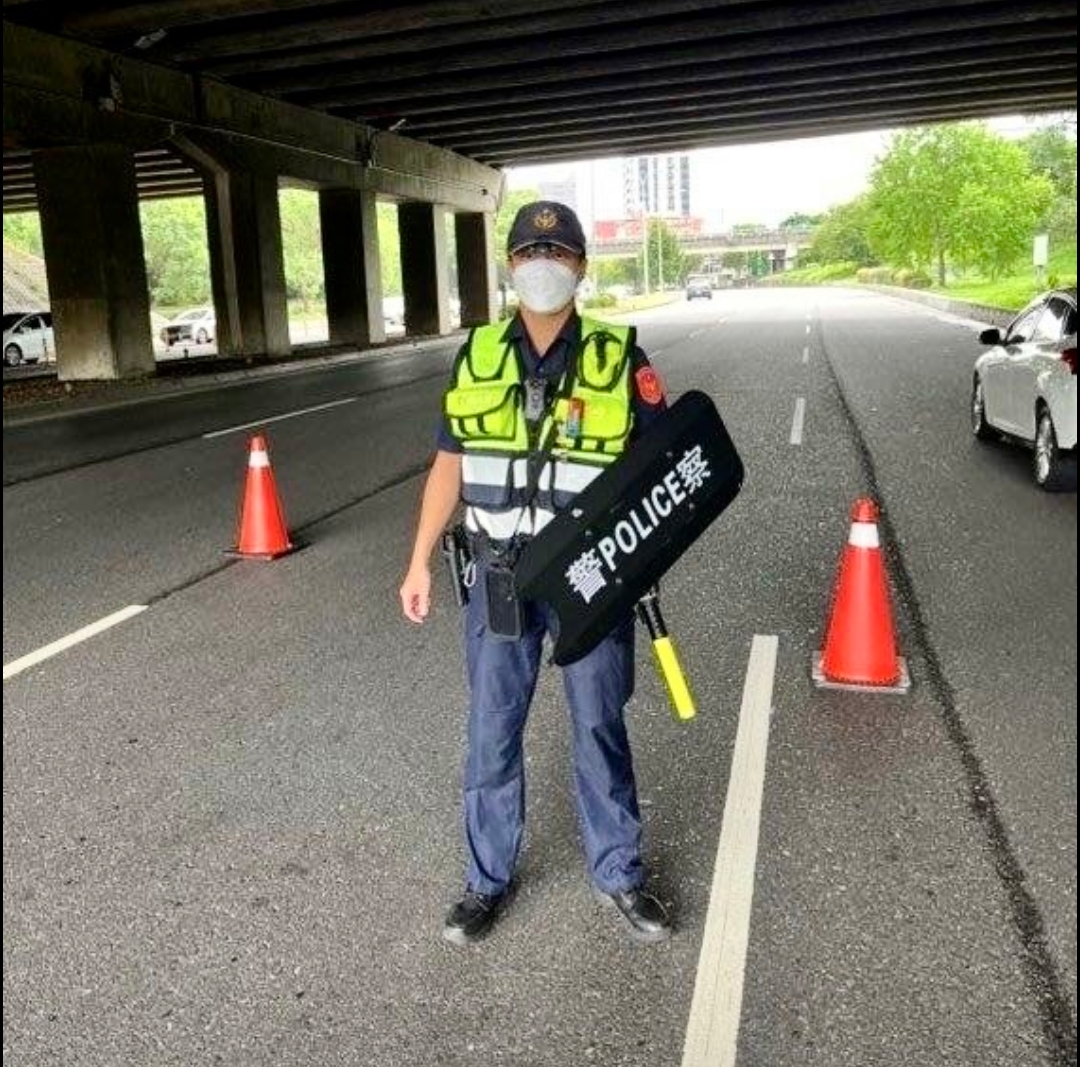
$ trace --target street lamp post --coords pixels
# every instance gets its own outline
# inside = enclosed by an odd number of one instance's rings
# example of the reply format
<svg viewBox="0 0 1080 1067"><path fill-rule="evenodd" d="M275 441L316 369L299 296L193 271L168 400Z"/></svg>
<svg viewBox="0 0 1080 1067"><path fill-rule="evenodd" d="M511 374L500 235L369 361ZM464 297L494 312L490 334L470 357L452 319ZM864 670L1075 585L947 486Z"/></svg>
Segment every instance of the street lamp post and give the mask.
<svg viewBox="0 0 1080 1067"><path fill-rule="evenodd" d="M647 211L643 209L642 214L643 248L643 270L644 292L646 296L650 293L649 263L648 219Z"/></svg>
<svg viewBox="0 0 1080 1067"><path fill-rule="evenodd" d="M658 230L657 244L658 252L658 290L663 292L664 286L663 255L663 230Z"/></svg>

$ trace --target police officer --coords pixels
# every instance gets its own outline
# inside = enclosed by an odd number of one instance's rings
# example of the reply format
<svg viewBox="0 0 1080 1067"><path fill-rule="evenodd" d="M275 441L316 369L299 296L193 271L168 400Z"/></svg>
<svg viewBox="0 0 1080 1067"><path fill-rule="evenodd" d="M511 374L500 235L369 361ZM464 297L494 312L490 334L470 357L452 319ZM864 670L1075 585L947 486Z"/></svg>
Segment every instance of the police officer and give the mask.
<svg viewBox="0 0 1080 1067"><path fill-rule="evenodd" d="M508 266L520 307L512 321L475 328L457 357L445 399L436 455L426 482L411 561L399 594L406 619L422 624L429 612L431 588L430 556L461 501L477 568L466 612L466 653L470 698L464 804L468 864L465 893L445 917L444 937L456 944L467 944L487 934L509 898L525 820L523 733L538 674L544 636L557 619L539 602L516 603L512 595L512 567L520 548L632 442L665 407L662 388L630 328L605 325L575 313L574 295L586 269L586 241L577 215L562 203L542 201L525 205L515 217L508 240ZM586 656L562 669L571 714L577 803L591 880L597 897L622 917L631 936L657 942L669 936L670 924L662 904L642 888L645 877L640 852L641 820L623 711L633 691L633 618L629 617Z"/></svg>

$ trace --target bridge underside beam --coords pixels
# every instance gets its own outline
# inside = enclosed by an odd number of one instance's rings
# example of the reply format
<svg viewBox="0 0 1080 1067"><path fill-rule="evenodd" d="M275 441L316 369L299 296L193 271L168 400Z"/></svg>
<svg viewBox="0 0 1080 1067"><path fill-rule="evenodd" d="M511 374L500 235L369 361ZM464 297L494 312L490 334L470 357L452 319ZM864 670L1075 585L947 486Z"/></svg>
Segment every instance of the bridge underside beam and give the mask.
<svg viewBox="0 0 1080 1067"><path fill-rule="evenodd" d="M437 147L231 86L4 22L4 132L6 149L68 146L105 142L143 148L170 143L178 134L209 132L233 140L258 164L319 186L354 187L391 199L436 202L464 211L495 211L501 190L502 175L488 167Z"/></svg>

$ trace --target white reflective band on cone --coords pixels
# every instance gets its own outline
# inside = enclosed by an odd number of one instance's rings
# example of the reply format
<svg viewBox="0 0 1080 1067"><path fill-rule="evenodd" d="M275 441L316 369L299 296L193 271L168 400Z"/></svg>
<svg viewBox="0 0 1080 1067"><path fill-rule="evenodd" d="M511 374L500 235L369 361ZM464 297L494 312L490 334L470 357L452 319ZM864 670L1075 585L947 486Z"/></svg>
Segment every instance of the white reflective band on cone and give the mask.
<svg viewBox="0 0 1080 1067"><path fill-rule="evenodd" d="M853 522L851 527L848 544L855 547L870 549L878 549L880 545L878 530L876 523Z"/></svg>
<svg viewBox="0 0 1080 1067"><path fill-rule="evenodd" d="M254 468L265 468L270 466L269 456L267 452L263 450L256 450L249 453L249 467Z"/></svg>

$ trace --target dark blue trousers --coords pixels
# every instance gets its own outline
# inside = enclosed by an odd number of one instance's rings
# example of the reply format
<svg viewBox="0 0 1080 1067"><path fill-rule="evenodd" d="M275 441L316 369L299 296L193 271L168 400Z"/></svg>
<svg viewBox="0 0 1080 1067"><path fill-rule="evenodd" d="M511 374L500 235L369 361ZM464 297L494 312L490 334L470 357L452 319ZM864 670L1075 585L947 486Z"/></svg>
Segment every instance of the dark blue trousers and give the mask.
<svg viewBox="0 0 1080 1067"><path fill-rule="evenodd" d="M517 640L496 639L488 633L481 570L466 612L466 652L470 697L468 748L464 780L464 816L469 859L467 881L469 889L490 894L501 892L511 881L521 844L525 818L523 734L539 671L544 636L557 620L542 604L524 603L522 636ZM588 655L562 669L572 725L577 807L592 881L607 893L637 887L645 879L640 857L641 824L631 754L622 713L634 686L634 623L631 615Z"/></svg>

